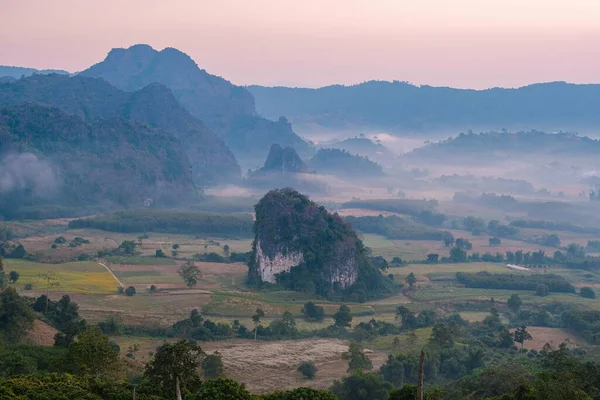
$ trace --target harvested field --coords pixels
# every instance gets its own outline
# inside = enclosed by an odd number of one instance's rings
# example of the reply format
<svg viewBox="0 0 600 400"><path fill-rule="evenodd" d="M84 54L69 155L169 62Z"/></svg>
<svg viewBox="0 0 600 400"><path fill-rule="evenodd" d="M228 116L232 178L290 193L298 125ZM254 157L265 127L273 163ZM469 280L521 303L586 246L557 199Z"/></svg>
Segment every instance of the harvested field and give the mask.
<svg viewBox="0 0 600 400"><path fill-rule="evenodd" d="M523 347L529 349L541 350L547 342L552 346L552 348L557 349L561 343L566 342L570 344L570 347L577 347L587 344L584 340L564 329L559 328L541 327L528 327L526 328L532 337L533 340L525 341Z"/></svg>
<svg viewBox="0 0 600 400"><path fill-rule="evenodd" d="M56 329L42 321L36 319L34 321L32 329L29 330L23 340L24 343L29 344L43 346L54 346L54 337L58 332Z"/></svg>
<svg viewBox="0 0 600 400"><path fill-rule="evenodd" d="M348 362L342 359L342 354L348 349L348 342L337 339L316 339L272 342L235 339L224 341L199 343L203 350L208 353L219 352L223 358L226 376L245 383L249 390L256 393L295 388L301 386L306 386L324 389L330 387L335 379L339 379L347 374ZM124 349L135 343L141 345L137 360L146 361L150 358L148 352L155 352L161 341L143 338L121 337L115 337L114 340ZM318 371L315 380L305 380L296 370L299 364L306 360L311 360L316 364ZM373 362L376 370L386 359L388 353L371 351L366 348L365 352Z"/></svg>

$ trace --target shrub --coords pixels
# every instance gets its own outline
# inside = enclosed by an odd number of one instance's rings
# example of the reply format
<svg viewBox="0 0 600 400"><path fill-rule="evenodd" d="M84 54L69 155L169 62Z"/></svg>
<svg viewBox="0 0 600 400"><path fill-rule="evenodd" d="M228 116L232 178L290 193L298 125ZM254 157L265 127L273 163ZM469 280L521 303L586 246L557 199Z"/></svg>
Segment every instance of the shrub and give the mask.
<svg viewBox="0 0 600 400"><path fill-rule="evenodd" d="M580 296L586 298L595 299L596 297L595 291L590 287L582 287L580 290Z"/></svg>
<svg viewBox="0 0 600 400"><path fill-rule="evenodd" d="M32 283L26 283L24 286L24 290L32 290L33 286Z"/></svg>
<svg viewBox="0 0 600 400"><path fill-rule="evenodd" d="M299 372L305 377L309 379L313 379L314 378L316 374L318 369L312 361L304 361L298 366L297 371Z"/></svg>
<svg viewBox="0 0 600 400"><path fill-rule="evenodd" d="M136 293L136 291L135 287L131 286L130 286L124 291L125 295L130 296L134 296Z"/></svg>

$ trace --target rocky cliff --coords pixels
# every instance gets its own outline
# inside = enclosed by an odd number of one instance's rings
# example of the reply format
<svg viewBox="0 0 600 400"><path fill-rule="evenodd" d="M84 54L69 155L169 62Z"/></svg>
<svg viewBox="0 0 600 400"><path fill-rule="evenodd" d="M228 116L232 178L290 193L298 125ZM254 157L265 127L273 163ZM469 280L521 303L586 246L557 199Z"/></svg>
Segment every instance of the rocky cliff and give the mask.
<svg viewBox="0 0 600 400"><path fill-rule="evenodd" d="M263 197L256 206L255 237L249 270L250 281L254 283L279 283L291 289L309 291L323 295L351 288L358 281L361 268L370 268L366 259L363 245L351 227L336 214L331 214L303 195L291 189L274 189Z"/></svg>

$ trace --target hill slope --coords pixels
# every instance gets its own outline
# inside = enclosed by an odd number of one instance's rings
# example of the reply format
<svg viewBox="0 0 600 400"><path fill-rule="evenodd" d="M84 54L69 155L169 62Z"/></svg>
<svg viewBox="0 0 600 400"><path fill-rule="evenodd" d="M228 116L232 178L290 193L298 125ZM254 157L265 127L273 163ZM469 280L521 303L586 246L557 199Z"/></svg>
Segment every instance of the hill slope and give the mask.
<svg viewBox="0 0 600 400"><path fill-rule="evenodd" d="M309 162L310 166L319 173L335 175L346 178L357 178L355 177L367 178L380 177L384 175L383 171L381 166L365 157L351 154L346 151L338 149L319 149L315 156Z"/></svg>
<svg viewBox="0 0 600 400"><path fill-rule="evenodd" d="M226 142L234 151L239 160L252 153L261 152L253 155L263 159L272 143L293 146L299 151L307 151L309 146L292 131L288 124L283 125L256 116L254 98L248 90L203 70L186 54L170 47L158 52L148 45L136 45L126 49L113 49L103 61L82 72L81 75L101 78L121 89L130 91L138 90L147 85L158 82L170 88L179 102L193 115L201 120L223 137Z"/></svg>
<svg viewBox="0 0 600 400"><path fill-rule="evenodd" d="M0 77L9 77L17 79L21 78L23 76L30 76L36 74L56 74L67 75L71 74L68 71L51 69L43 70L39 70L32 68L21 67L11 66L4 66L0 65Z"/></svg>
<svg viewBox="0 0 600 400"><path fill-rule="evenodd" d="M80 76L70 77L55 75L36 75L7 84L0 84L0 105L12 105L33 102L60 108L69 113L91 121L109 118L120 118L137 121L158 129L170 132L180 140L192 165L194 181L200 185L207 185L240 180L241 170L233 154L216 134L208 129L202 122L195 118L176 101L171 91L165 86L154 83L134 92L126 92L118 89L101 79Z"/></svg>
<svg viewBox="0 0 600 400"><path fill-rule="evenodd" d="M249 90L255 96L258 111L268 117L285 114L296 124L304 122L316 123L327 127L358 126L388 129L394 131L456 131L471 129L484 130L506 128L518 130L536 129L561 130L583 129L600 126L600 115L596 110L600 100L600 85L577 85L560 82L537 84L515 89L464 90L444 87L418 86L400 82L371 81L351 86L334 85L316 89L249 86Z"/></svg>
<svg viewBox="0 0 600 400"><path fill-rule="evenodd" d="M46 204L73 205L87 205L91 204L122 207L138 207L179 203L195 198L197 194L192 180L190 168L181 143L170 134L154 130L147 126L117 118L88 123L76 116L69 115L58 109L32 104L0 108L0 211L8 219L12 212L23 206Z"/></svg>

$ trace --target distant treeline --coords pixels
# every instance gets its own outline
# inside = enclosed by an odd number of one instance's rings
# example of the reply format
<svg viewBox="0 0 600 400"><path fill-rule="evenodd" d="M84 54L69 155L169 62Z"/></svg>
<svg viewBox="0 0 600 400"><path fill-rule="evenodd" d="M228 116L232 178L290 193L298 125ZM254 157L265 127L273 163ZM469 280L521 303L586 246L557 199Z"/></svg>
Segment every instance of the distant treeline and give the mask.
<svg viewBox="0 0 600 400"><path fill-rule="evenodd" d="M442 241L447 237L452 236L449 232L443 231L429 227L425 225L413 222L397 216L384 217L381 215L377 216L354 217L350 216L344 219L351 224L354 229L363 233L370 233L382 235L389 239L400 240L431 240Z"/></svg>
<svg viewBox="0 0 600 400"><path fill-rule="evenodd" d="M457 272L456 277L459 282L470 288L485 288L496 289L519 290L530 290L535 291L539 285L546 285L549 291L554 292L560 292L575 293L575 288L566 279L561 276L552 274L534 274L530 275L520 274L493 274L486 272L471 273L463 272Z"/></svg>
<svg viewBox="0 0 600 400"><path fill-rule="evenodd" d="M384 211L415 216L424 211L431 211L436 207L438 203L436 200L402 199L375 199L371 200L353 200L342 205L342 208L359 208L380 211Z"/></svg>
<svg viewBox="0 0 600 400"><path fill-rule="evenodd" d="M140 232L163 232L183 234L251 237L253 222L251 215L245 214L217 214L198 212L155 210L131 210L112 213L89 218L73 220L68 225L69 229L77 229L88 228L125 233Z"/></svg>
<svg viewBox="0 0 600 400"><path fill-rule="evenodd" d="M600 234L600 229L595 228L591 227L584 227L568 223L543 220L531 220L519 219L510 222L510 225L521 228L541 229L545 230L562 231L572 232L576 233L593 234Z"/></svg>

